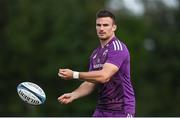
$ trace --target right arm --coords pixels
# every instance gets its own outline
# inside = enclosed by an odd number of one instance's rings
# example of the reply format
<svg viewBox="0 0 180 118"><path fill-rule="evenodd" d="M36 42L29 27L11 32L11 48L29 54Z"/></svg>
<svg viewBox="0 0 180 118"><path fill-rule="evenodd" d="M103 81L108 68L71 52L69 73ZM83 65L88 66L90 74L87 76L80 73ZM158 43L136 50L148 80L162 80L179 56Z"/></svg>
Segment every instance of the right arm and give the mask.
<svg viewBox="0 0 180 118"><path fill-rule="evenodd" d="M62 104L67 104L71 102L76 99L80 98L89 94L94 90L95 86L95 84L90 82L85 82L87 81L84 82L76 89L74 91L70 93L66 93L59 97L58 96L58 101Z"/></svg>

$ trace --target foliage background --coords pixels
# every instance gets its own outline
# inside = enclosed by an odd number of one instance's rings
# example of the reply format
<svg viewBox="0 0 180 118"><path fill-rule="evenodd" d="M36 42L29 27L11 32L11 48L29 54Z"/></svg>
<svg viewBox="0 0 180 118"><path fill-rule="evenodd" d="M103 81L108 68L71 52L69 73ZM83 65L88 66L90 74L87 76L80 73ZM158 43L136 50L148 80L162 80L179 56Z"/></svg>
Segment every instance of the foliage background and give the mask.
<svg viewBox="0 0 180 118"><path fill-rule="evenodd" d="M75 101L68 105L62 105L57 102L57 97L65 92L69 92L76 88L80 85L81 81L65 81L58 78L57 74L59 68L69 68L80 71L88 71L88 66L89 56L94 48L98 45L99 41L96 35L95 26L95 15L97 11L102 8L109 8L114 12L117 17L118 28L116 35L124 42L128 45L131 55L131 68L132 82L134 86L137 101L136 116L180 116L179 110L180 108L180 82L179 78L180 62L180 32L180 11L180 0L177 0L177 8L168 7L160 0L139 0L144 6L145 10L142 15L136 15L124 8L115 11L109 7L111 0L54 0L40 0L36 1L28 0L0 0L0 92L1 96L0 105L0 116L57 116L61 117L66 116L91 116L96 106L96 91L88 96ZM34 106L28 105L21 101L16 91L17 85L24 81L30 81L36 83L42 87L46 93L47 99L45 104L38 106ZM123 0L119 0L119 4L123 3Z"/></svg>

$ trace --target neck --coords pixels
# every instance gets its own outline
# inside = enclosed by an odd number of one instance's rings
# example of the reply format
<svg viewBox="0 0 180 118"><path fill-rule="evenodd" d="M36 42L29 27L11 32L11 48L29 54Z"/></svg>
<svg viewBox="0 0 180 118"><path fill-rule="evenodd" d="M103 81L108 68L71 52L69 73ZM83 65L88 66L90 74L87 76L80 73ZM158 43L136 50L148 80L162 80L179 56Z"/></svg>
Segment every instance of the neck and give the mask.
<svg viewBox="0 0 180 118"><path fill-rule="evenodd" d="M115 37L115 35L112 35L110 38L106 39L100 39L100 43L102 48L104 48L105 45L111 40L112 40L113 37Z"/></svg>

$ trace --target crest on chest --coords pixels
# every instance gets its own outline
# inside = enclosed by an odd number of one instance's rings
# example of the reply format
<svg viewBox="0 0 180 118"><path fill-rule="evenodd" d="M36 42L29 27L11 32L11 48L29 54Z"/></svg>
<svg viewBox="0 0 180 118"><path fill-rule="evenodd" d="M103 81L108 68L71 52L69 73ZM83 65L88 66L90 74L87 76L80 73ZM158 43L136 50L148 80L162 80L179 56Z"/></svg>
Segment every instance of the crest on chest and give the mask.
<svg viewBox="0 0 180 118"><path fill-rule="evenodd" d="M108 49L106 49L102 51L97 51L97 53L95 53L94 57L93 55L93 67L94 69L98 69L102 68L104 63L106 62L108 53Z"/></svg>

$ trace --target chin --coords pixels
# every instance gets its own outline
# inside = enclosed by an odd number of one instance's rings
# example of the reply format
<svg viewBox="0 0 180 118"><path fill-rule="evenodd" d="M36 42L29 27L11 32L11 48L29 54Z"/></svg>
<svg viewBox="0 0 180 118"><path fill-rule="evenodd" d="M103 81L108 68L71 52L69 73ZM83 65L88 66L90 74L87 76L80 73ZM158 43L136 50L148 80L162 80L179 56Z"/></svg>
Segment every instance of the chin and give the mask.
<svg viewBox="0 0 180 118"><path fill-rule="evenodd" d="M100 36L99 35L99 39L102 40L106 40L107 38L108 37Z"/></svg>
<svg viewBox="0 0 180 118"><path fill-rule="evenodd" d="M100 36L99 39L102 40L108 40L108 37L106 37Z"/></svg>
<svg viewBox="0 0 180 118"><path fill-rule="evenodd" d="M105 38L99 37L100 40L107 40L107 38Z"/></svg>

